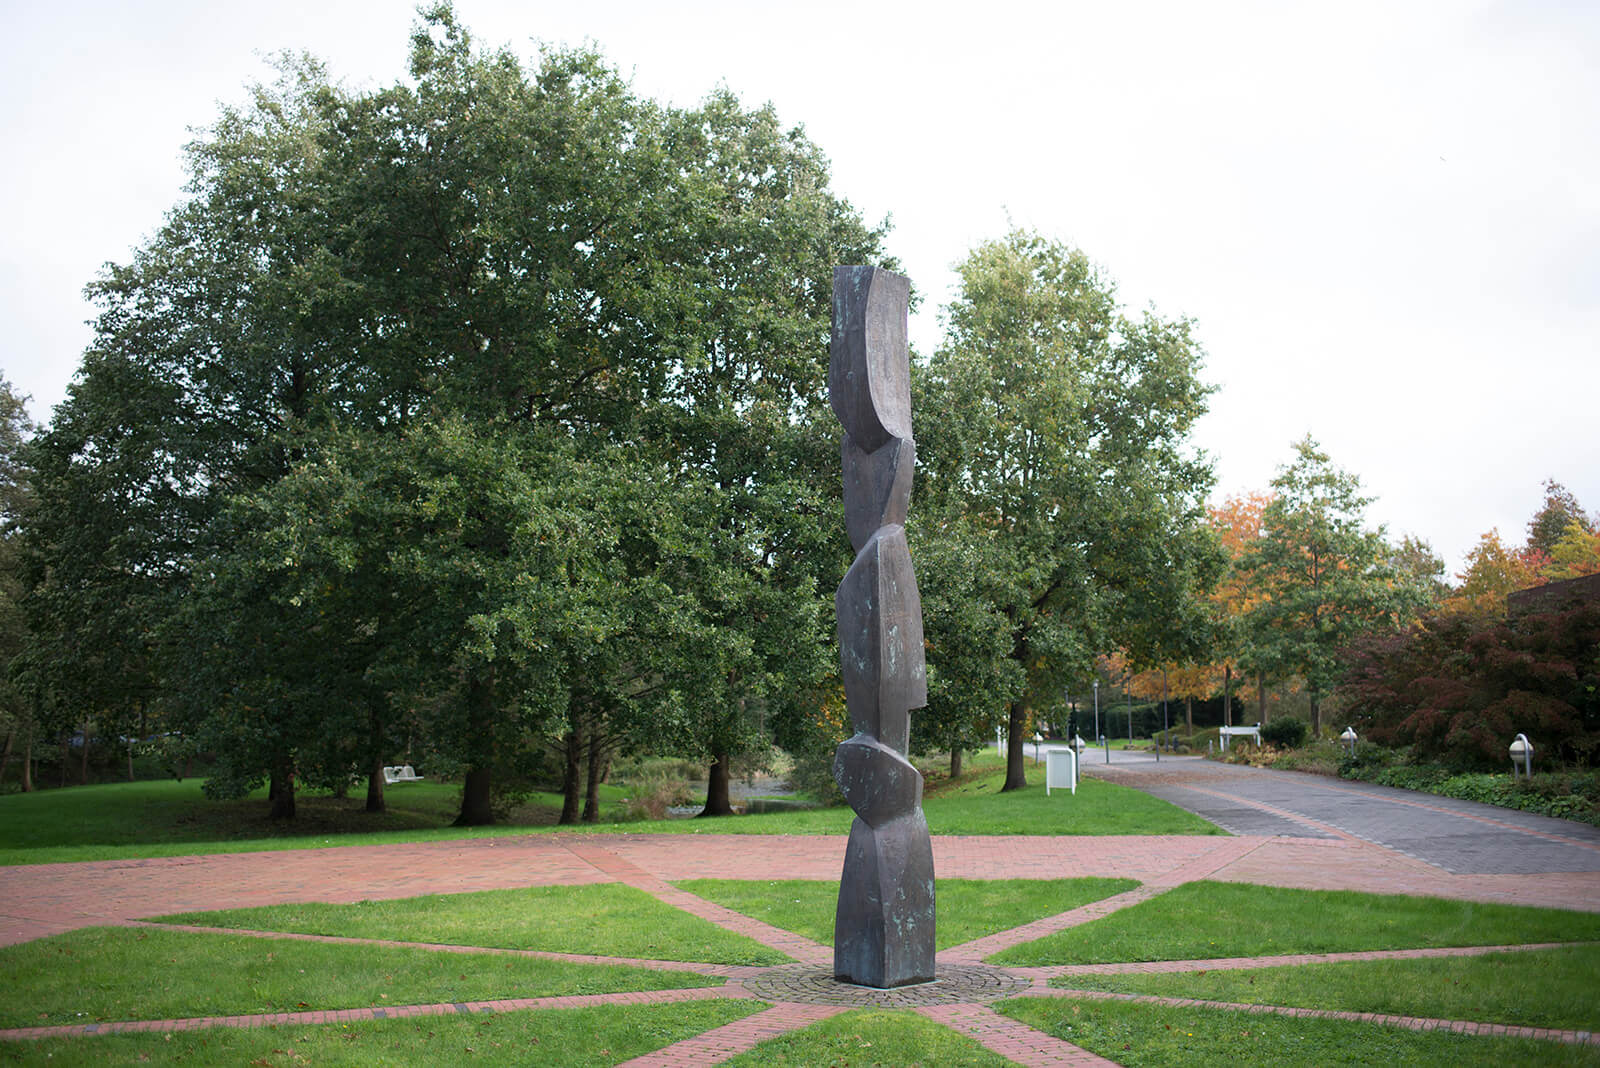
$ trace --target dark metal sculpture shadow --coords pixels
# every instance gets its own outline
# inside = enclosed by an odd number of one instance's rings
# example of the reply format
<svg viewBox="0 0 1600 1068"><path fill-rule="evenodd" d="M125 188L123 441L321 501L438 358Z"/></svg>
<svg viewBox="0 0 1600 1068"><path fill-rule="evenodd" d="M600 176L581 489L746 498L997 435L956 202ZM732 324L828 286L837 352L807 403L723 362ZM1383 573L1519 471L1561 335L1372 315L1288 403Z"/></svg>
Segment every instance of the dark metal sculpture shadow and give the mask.
<svg viewBox="0 0 1600 1068"><path fill-rule="evenodd" d="M921 806L923 779L907 759L910 711L927 704L921 605L904 531L916 455L911 426L907 332L909 281L904 277L872 266L835 267L829 389L831 404L844 429L842 457L846 527L857 556L835 595L842 674L854 736L837 747L833 772L856 817L849 836L836 917L834 970L837 980L886 989L935 978L935 902L931 841Z"/></svg>

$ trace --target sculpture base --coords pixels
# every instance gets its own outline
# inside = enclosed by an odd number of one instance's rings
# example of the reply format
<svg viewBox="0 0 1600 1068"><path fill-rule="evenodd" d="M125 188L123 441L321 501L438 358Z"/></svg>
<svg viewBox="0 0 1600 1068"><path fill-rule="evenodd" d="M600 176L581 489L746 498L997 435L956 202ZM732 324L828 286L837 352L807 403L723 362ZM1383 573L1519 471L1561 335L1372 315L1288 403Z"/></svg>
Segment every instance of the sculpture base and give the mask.
<svg viewBox="0 0 1600 1068"><path fill-rule="evenodd" d="M921 807L874 830L859 817L853 822L848 842L836 914L834 974L839 981L881 989L931 982L935 977L935 902L931 839Z"/></svg>

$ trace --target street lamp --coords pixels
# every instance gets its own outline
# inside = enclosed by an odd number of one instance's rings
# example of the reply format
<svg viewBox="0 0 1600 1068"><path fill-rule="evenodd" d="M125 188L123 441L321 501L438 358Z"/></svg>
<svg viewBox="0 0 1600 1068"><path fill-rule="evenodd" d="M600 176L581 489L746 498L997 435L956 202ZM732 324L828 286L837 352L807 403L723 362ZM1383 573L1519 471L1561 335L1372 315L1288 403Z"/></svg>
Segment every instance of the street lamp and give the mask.
<svg viewBox="0 0 1600 1068"><path fill-rule="evenodd" d="M1093 681L1094 699L1094 705L1095 727L1096 738L1101 737L1100 725L1098 711L1098 678Z"/></svg>
<svg viewBox="0 0 1600 1068"><path fill-rule="evenodd" d="M1168 679L1167 668L1163 666L1163 697L1162 701L1163 713L1163 733L1166 737L1166 742L1171 752L1172 741L1170 735L1170 725L1168 713Z"/></svg>
<svg viewBox="0 0 1600 1068"><path fill-rule="evenodd" d="M1036 730L1033 740L1035 745L1035 764L1038 765L1040 760L1040 748L1044 739L1041 733Z"/></svg>

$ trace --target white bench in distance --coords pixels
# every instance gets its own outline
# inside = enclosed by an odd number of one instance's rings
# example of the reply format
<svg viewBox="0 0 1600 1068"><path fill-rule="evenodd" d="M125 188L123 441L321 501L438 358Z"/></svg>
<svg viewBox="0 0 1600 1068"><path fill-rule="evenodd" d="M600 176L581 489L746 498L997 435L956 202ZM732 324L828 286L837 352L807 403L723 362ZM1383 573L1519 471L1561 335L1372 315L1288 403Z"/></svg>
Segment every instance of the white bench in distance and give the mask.
<svg viewBox="0 0 1600 1068"><path fill-rule="evenodd" d="M1228 750L1230 737L1241 736L1253 738L1256 745L1260 747L1260 723L1252 727L1231 727L1225 726L1220 728L1220 735L1222 743L1221 747L1224 752Z"/></svg>
<svg viewBox="0 0 1600 1068"><path fill-rule="evenodd" d="M424 777L416 774L410 764L402 766L384 766L383 771L386 784L422 781Z"/></svg>

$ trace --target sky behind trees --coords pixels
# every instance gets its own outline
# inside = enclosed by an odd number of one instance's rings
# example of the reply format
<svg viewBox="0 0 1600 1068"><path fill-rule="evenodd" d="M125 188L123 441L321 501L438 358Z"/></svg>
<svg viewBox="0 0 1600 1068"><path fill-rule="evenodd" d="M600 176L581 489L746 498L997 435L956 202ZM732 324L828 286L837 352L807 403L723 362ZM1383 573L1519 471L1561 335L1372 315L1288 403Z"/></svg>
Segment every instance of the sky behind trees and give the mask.
<svg viewBox="0 0 1600 1068"><path fill-rule="evenodd" d="M1264 488L1308 431L1377 498L1369 516L1432 542L1452 569L1490 526L1516 542L1554 477L1591 509L1600 507L1600 446L1593 420L1600 380L1600 67L1600 8L1574 3L1249 4L886 5L596 2L591 4L458 0L457 17L482 41L531 55L536 41L597 43L643 94L688 106L723 81L751 105L772 100L785 124L801 124L831 159L835 188L874 220L893 214L889 245L921 294L912 343L924 355L938 344L958 260L1014 223L1079 246L1120 283L1122 301L1196 319L1216 394L1196 441L1218 458L1219 494ZM181 195L180 145L271 71L262 58L281 49L310 51L348 84L383 84L403 75L412 5L328 0L218 6L186 0L25 5L12 13L0 53L0 125L12 164L0 174L0 193L11 208L0 225L0 367L46 421L89 338L81 289L105 260L123 261Z"/></svg>

